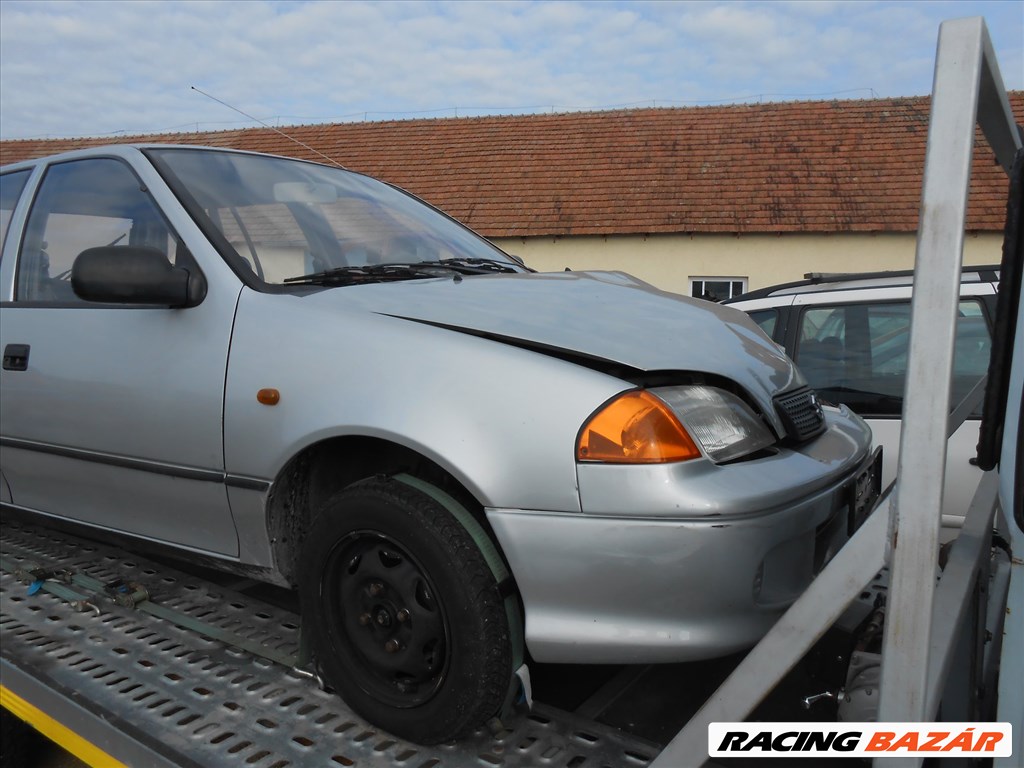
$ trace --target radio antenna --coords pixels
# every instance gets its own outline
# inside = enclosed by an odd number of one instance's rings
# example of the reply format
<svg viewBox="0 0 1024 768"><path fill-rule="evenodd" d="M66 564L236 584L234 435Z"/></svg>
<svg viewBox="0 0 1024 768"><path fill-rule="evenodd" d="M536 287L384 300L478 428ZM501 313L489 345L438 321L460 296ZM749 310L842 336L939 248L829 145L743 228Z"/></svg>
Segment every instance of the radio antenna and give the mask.
<svg viewBox="0 0 1024 768"><path fill-rule="evenodd" d="M206 92L193 85L190 88L218 103L250 119L271 130L323 158L332 164L340 168L347 170L345 167L332 158L294 137L289 135L277 128L251 115Z"/></svg>

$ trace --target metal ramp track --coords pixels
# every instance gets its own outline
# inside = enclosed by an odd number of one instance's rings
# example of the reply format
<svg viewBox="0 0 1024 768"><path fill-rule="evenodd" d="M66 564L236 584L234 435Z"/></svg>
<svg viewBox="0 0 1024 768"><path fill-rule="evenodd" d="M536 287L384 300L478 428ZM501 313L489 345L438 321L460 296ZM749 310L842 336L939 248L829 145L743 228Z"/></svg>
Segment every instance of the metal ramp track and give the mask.
<svg viewBox="0 0 1024 768"><path fill-rule="evenodd" d="M642 768L653 760L658 748L621 732L538 704L530 715L521 715L500 735L481 730L459 743L425 747L402 741L367 724L348 709L339 697L320 690L316 683L287 668L144 613L103 601L98 612L75 612L69 604L43 591L29 597L26 586L6 571L0 575L0 663L4 687L71 727L89 711L97 719L93 742L126 765L237 766L244 768L285 768L289 766L399 766L403 768ZM59 564L100 579L130 578L145 583L154 601L289 654L298 650L298 616L225 588L119 550L48 529L6 521L0 532L0 549L9 560L15 551L33 553L26 565Z"/></svg>

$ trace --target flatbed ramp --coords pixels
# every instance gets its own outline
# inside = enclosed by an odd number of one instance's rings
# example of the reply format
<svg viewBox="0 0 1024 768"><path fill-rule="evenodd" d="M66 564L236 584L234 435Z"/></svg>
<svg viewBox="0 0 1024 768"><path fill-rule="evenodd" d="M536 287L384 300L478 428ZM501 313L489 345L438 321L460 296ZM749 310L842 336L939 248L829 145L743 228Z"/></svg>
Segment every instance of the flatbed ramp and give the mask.
<svg viewBox="0 0 1024 768"><path fill-rule="evenodd" d="M425 747L402 741L370 725L349 710L338 696L321 690L316 680L263 656L290 658L299 653L299 618L294 613L233 590L121 550L42 527L6 521L0 530L0 551L4 565L0 578L0 681L5 705L92 765L161 766L243 766L247 768L285 768L289 766L399 766L403 768L542 768L643 768L657 756L658 747L617 730L540 704L506 723L507 731L480 730L458 743ZM84 605L39 589L30 595L24 574L39 569L65 569L106 584L132 581L145 587L150 603L224 635L218 640L149 612L97 598Z"/></svg>

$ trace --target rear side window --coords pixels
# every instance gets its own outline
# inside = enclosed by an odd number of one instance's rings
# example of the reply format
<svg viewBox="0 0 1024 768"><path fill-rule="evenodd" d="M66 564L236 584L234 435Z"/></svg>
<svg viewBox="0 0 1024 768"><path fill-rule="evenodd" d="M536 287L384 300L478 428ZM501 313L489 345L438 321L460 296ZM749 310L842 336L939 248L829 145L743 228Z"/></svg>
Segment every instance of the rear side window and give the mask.
<svg viewBox="0 0 1024 768"><path fill-rule="evenodd" d="M809 308L803 313L795 360L810 384L827 400L848 405L858 414L866 416L898 416L902 413L903 395L907 367L910 324L910 302L877 304L856 304ZM951 410L961 402L987 370L991 348L990 332L979 301L971 300L960 301L955 344Z"/></svg>
<svg viewBox="0 0 1024 768"><path fill-rule="evenodd" d="M0 258L2 258L3 249L6 243L7 235L14 209L31 172L27 169L22 171L13 172L0 176Z"/></svg>
<svg viewBox="0 0 1024 768"><path fill-rule="evenodd" d="M15 301L54 303L85 303L73 293L70 279L71 269L77 255L91 247L124 245L153 247L162 251L172 262L179 249L179 244L159 210L137 177L125 163L112 158L98 158L56 164L48 169L30 212L23 241L16 283Z"/></svg>

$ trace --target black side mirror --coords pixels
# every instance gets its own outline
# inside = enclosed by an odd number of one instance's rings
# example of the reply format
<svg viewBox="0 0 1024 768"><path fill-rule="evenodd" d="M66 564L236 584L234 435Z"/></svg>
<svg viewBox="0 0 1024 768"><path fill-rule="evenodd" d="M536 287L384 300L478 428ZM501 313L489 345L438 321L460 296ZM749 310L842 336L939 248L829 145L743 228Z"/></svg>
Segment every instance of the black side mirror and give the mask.
<svg viewBox="0 0 1024 768"><path fill-rule="evenodd" d="M105 303L167 306L179 308L196 306L206 295L206 283L197 269L194 275L187 268L173 266L162 251L151 247L135 246L104 246L87 249L78 255L72 265L71 282L75 294L84 300Z"/></svg>

